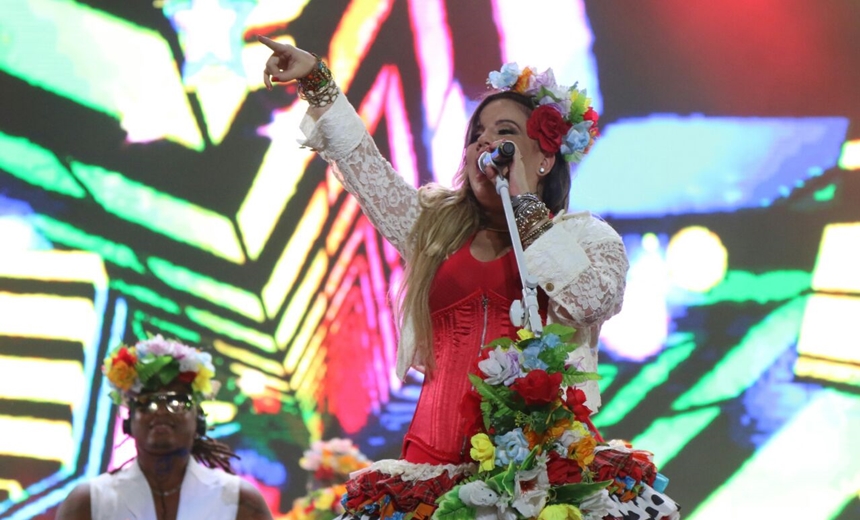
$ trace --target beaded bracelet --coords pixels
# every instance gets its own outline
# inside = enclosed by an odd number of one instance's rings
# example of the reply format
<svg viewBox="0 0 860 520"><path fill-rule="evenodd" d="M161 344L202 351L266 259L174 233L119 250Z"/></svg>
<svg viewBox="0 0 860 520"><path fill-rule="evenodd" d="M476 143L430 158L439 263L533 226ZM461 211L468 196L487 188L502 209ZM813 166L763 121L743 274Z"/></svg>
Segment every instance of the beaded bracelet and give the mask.
<svg viewBox="0 0 860 520"><path fill-rule="evenodd" d="M547 219L547 220L538 226L537 226L531 231L522 239L523 249L527 248L533 243L548 230L554 226L552 220Z"/></svg>
<svg viewBox="0 0 860 520"><path fill-rule="evenodd" d="M306 76L298 80L298 91L299 97L307 101L311 106L318 107L323 107L333 103L339 94L339 91L330 70L318 55L312 53L316 60L316 64L312 71Z"/></svg>
<svg viewBox="0 0 860 520"><path fill-rule="evenodd" d="M513 198L512 203L515 218L520 237L524 236L538 224L549 217L549 211L546 206L535 194L527 193Z"/></svg>

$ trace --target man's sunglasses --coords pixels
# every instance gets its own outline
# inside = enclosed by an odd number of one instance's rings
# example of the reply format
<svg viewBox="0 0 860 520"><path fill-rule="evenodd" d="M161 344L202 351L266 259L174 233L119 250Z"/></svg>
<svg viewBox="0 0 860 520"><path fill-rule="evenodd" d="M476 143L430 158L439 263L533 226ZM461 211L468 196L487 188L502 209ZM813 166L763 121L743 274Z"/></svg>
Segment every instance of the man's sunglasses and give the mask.
<svg viewBox="0 0 860 520"><path fill-rule="evenodd" d="M168 412L175 414L181 413L190 410L193 406L194 402L192 396L187 394L172 392L152 394L145 394L138 397L130 403L137 412L150 413L154 413L158 410L159 403L163 404Z"/></svg>

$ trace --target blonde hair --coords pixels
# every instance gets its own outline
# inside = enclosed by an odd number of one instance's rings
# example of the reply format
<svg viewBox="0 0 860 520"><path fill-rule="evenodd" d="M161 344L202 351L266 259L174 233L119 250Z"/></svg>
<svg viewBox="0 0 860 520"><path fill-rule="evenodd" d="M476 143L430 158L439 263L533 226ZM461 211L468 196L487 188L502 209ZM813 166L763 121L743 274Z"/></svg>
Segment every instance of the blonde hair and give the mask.
<svg viewBox="0 0 860 520"><path fill-rule="evenodd" d="M421 211L408 237L408 255L406 259L405 282L401 287L399 301L401 329L410 321L413 329L417 356L409 362L423 366L427 374L431 373L435 365L433 353L433 335L429 304L430 289L438 268L445 259L460 248L479 228L481 217L480 208L465 176L465 171L461 168L455 178L455 188L449 188L433 183L426 185L419 189L418 195Z"/></svg>

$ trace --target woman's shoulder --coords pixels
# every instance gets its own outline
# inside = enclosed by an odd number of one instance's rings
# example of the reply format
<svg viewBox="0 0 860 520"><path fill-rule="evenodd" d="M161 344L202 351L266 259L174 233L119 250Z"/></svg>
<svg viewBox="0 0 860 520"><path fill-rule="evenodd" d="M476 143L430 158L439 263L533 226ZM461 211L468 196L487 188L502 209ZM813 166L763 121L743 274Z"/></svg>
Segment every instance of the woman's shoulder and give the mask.
<svg viewBox="0 0 860 520"><path fill-rule="evenodd" d="M554 220L554 224L563 226L566 229L595 238L603 238L616 240L620 240L620 236L614 228L601 217L589 211L579 211L577 212L563 212L556 216Z"/></svg>

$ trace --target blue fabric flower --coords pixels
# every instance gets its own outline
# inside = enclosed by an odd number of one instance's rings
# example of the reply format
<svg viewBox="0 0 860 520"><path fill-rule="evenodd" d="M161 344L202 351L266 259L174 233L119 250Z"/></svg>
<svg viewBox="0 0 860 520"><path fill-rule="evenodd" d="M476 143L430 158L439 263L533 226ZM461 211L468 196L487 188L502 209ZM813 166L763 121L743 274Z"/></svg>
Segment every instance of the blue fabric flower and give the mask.
<svg viewBox="0 0 860 520"><path fill-rule="evenodd" d="M537 370L535 369L545 370L548 368L548 364L541 360L538 356L545 348L541 342L535 342L522 351L523 357L522 366L528 370Z"/></svg>
<svg viewBox="0 0 860 520"><path fill-rule="evenodd" d="M515 63L507 63L502 66L500 71L493 71L489 73L489 76L487 81L493 88L500 89L508 88L514 85L519 77L520 73L519 66Z"/></svg>
<svg viewBox="0 0 860 520"><path fill-rule="evenodd" d="M591 139L588 129L591 127L592 121L583 121L571 127L563 140L561 151L563 155L569 155L575 152L585 150Z"/></svg>
<svg viewBox="0 0 860 520"><path fill-rule="evenodd" d="M506 466L512 462L519 464L523 462L530 452L528 442L524 436L521 428L517 428L509 432L495 437L494 441L496 446L496 465L502 467Z"/></svg>

